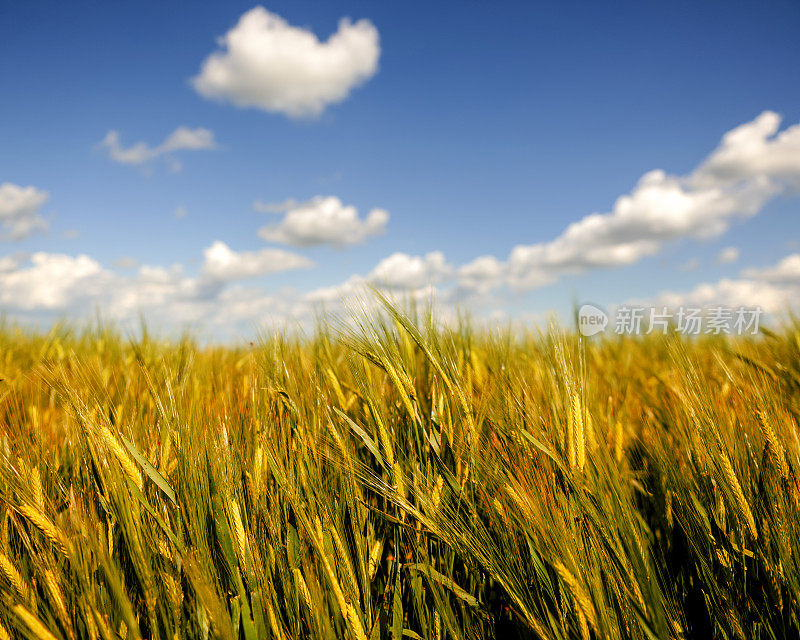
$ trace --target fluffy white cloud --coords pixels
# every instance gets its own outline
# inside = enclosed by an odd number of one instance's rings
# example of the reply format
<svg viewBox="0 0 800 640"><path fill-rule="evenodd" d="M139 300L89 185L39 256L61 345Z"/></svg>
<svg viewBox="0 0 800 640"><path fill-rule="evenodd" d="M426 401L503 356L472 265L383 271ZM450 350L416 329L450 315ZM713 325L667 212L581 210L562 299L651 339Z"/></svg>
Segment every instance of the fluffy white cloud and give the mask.
<svg viewBox="0 0 800 640"><path fill-rule="evenodd" d="M452 277L453 269L446 261L442 252L432 252L422 256L413 256L398 252L380 261L370 273L365 276L355 274L339 285L319 288L307 294L304 299L311 304L321 303L330 306L362 297L369 285L395 293L408 295L419 300L429 296L431 292L436 290L435 285L446 281Z"/></svg>
<svg viewBox="0 0 800 640"><path fill-rule="evenodd" d="M20 260L17 256L8 255L0 257L0 273L14 271L18 268Z"/></svg>
<svg viewBox="0 0 800 640"><path fill-rule="evenodd" d="M281 202L275 203L268 203L258 200L253 203L253 209L258 212L263 213L274 213L276 214L283 213L303 205L304 203L299 202L292 198L289 198Z"/></svg>
<svg viewBox="0 0 800 640"><path fill-rule="evenodd" d="M696 258L690 258L678 266L680 271L684 271L686 272L693 271L699 268L700 264L700 260Z"/></svg>
<svg viewBox="0 0 800 640"><path fill-rule="evenodd" d="M695 184L712 186L721 184L726 185L743 181L750 182L758 178L767 180L777 185L783 184L790 185L796 189L800 187L800 125L791 126L778 134L782 117L771 111L765 111L755 119L736 128L725 134L719 146L699 168L692 177Z"/></svg>
<svg viewBox="0 0 800 640"><path fill-rule="evenodd" d="M213 132L204 128L198 128L192 129L181 126L167 136L163 142L159 145L152 147L143 142L139 142L127 148L122 146L118 131L110 130L99 144L99 147L107 149L110 158L118 163L138 165L144 164L157 158L175 152L185 150L207 150L214 149L216 145ZM173 160L172 167L174 171L180 171L180 163Z"/></svg>
<svg viewBox="0 0 800 640"><path fill-rule="evenodd" d="M666 306L673 309L681 306L708 309L720 306L734 308L741 306L753 308L758 307L768 313L780 313L800 298L800 254L796 253L783 258L778 264L760 269L752 268L742 270L739 278L725 278L713 283L703 283L686 292L665 291L658 295L652 303L656 307Z"/></svg>
<svg viewBox="0 0 800 640"><path fill-rule="evenodd" d="M283 205L264 205L259 203L262 210L268 207L273 211L279 206L289 207L280 223L263 226L258 232L260 237L268 241L306 247L325 244L341 247L361 243L368 237L384 233L389 219L389 213L382 209L372 209L363 220L359 218L357 209L353 206L343 204L339 198L332 196L325 197L319 196L310 201L299 204L289 200Z"/></svg>
<svg viewBox="0 0 800 640"><path fill-rule="evenodd" d="M775 284L783 284L800 285L800 254L795 253L788 256L781 260L777 265L760 269L754 268L745 269L742 273L745 277L759 280Z"/></svg>
<svg viewBox="0 0 800 640"><path fill-rule="evenodd" d="M66 255L37 252L30 257L30 266L8 270L0 272L0 305L22 310L56 310L65 309L91 296L104 288L109 275L97 261L85 255L74 257Z"/></svg>
<svg viewBox="0 0 800 640"><path fill-rule="evenodd" d="M131 322L144 312L149 320L175 328L184 322L218 326L225 332L233 327L226 325L233 319L255 323L264 317L263 313L268 307L271 320L290 320L289 311L310 311L310 306L302 301L299 295L267 296L262 292L244 289L235 285L236 281L276 272L307 267L313 263L303 257L286 251L269 249L252 252L235 252L222 242L215 242L204 251L204 260L197 276L188 276L180 265L165 267L143 265L132 274L124 274L105 268L90 256L35 253L30 258L11 256L0 257L0 309L27 316L67 313L74 317L84 317L98 308L108 317ZM135 260L119 260L116 267L130 269L136 266Z"/></svg>
<svg viewBox="0 0 800 640"><path fill-rule="evenodd" d="M250 252L234 252L224 242L217 241L204 250L204 261L200 276L216 281L226 282L254 277L276 272L311 267L314 263L310 260L298 254L278 249L266 249Z"/></svg>
<svg viewBox="0 0 800 640"><path fill-rule="evenodd" d="M0 184L0 227L3 231L0 238L21 239L37 231L43 231L47 229L47 224L40 214L40 209L49 197L48 193L31 186L23 187L9 182Z"/></svg>
<svg viewBox="0 0 800 640"><path fill-rule="evenodd" d="M376 73L380 54L379 35L373 24L365 19L352 23L347 19L340 20L337 32L323 43L309 30L293 26L277 15L258 5L242 15L237 24L219 39L220 50L210 54L202 64L200 72L192 81L196 90L205 97L225 99L240 107L254 107L295 117L319 115L330 104L343 101L353 88L363 83Z"/></svg>
<svg viewBox="0 0 800 640"><path fill-rule="evenodd" d="M499 286L504 282L507 272L507 265L503 263L493 256L488 255L477 258L459 268L457 273L459 286L468 291L483 294Z"/></svg>
<svg viewBox="0 0 800 640"><path fill-rule="evenodd" d="M800 190L800 123L778 133L781 117L769 111L725 134L720 144L694 172L685 176L675 176L658 169L645 174L631 192L618 198L610 212L592 214L568 226L560 236L548 242L517 246L511 252L508 263L508 281L514 287L529 288L550 283L562 275L595 268L628 265L659 251L667 241L684 237L706 238L722 234L735 220L754 216L775 196Z"/></svg>
<svg viewBox="0 0 800 640"><path fill-rule="evenodd" d="M113 266L122 269L136 269L139 265L139 261L132 257L124 256L119 258L114 261Z"/></svg>
<svg viewBox="0 0 800 640"><path fill-rule="evenodd" d="M726 264L734 262L738 260L739 256L739 249L735 247L726 247L719 252L716 258L716 262L719 264Z"/></svg>
<svg viewBox="0 0 800 640"><path fill-rule="evenodd" d="M448 265L442 252L437 251L421 256L413 256L403 253L395 253L379 262L366 279L372 283L390 289L420 289L443 281L449 278L453 272L452 267Z"/></svg>

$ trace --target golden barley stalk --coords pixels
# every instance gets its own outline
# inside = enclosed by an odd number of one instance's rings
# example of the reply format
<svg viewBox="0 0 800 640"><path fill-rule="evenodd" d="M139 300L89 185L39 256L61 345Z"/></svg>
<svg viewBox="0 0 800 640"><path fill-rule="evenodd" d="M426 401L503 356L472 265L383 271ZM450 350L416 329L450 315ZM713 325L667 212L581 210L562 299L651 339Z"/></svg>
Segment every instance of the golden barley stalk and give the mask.
<svg viewBox="0 0 800 640"><path fill-rule="evenodd" d="M38 618L31 613L22 605L16 605L13 609L15 613L27 626L36 637L40 640L57 640L55 636L48 630Z"/></svg>
<svg viewBox="0 0 800 640"><path fill-rule="evenodd" d="M583 413L579 395L576 392L573 396L572 410L575 442L576 462L578 468L583 471L585 464L585 439Z"/></svg>
<svg viewBox="0 0 800 640"><path fill-rule="evenodd" d="M758 408L757 415L762 435L768 445L769 455L776 467L782 479L787 479L789 474L783 447L777 437L770 424L764 411Z"/></svg>
<svg viewBox="0 0 800 640"><path fill-rule="evenodd" d="M52 598L57 612L62 619L63 624L68 623L69 618L66 605L63 594L55 575L50 569L45 571L45 581L48 590Z"/></svg>
<svg viewBox="0 0 800 640"><path fill-rule="evenodd" d="M64 555L68 555L68 547L67 542L62 532L53 525L47 518L31 505L23 504L18 509L34 526L38 528L51 543L62 551Z"/></svg>
<svg viewBox="0 0 800 640"><path fill-rule="evenodd" d="M229 509L232 526L240 562L244 567L246 554L246 541L245 532L237 500L233 498L229 502Z"/></svg>
<svg viewBox="0 0 800 640"><path fill-rule="evenodd" d="M304 603L309 610L309 611L313 611L311 595L306 582L300 569L296 567L293 571L298 590Z"/></svg>
<svg viewBox="0 0 800 640"><path fill-rule="evenodd" d="M574 469L577 463L575 443L576 445L574 418L574 411L570 410L567 413L567 422L566 443L567 453L570 469Z"/></svg>
<svg viewBox="0 0 800 640"><path fill-rule="evenodd" d="M438 509L441 498L444 480L442 476L437 475L436 481L433 488L432 492L430 494L430 499L434 510Z"/></svg>
<svg viewBox="0 0 800 640"><path fill-rule="evenodd" d="M285 638L282 632L273 607L271 602L268 598L266 603L268 618L272 632L272 635L279 639Z"/></svg>
<svg viewBox="0 0 800 640"><path fill-rule="evenodd" d="M316 523L316 541L318 545L318 551L326 574L342 613L349 625L353 636L358 639L366 638L365 632L360 618L357 616L353 617L348 610L348 604L345 598L335 572L329 561L325 552L323 540L323 534L321 524L318 520Z"/></svg>
<svg viewBox="0 0 800 640"><path fill-rule="evenodd" d="M577 614L581 636L581 640L589 640L590 636L589 630L586 617L579 608Z"/></svg>
<svg viewBox="0 0 800 640"><path fill-rule="evenodd" d="M121 466L124 472L140 490L143 486L143 481L142 476L138 469L125 450L111 431L104 425L101 429L101 435L106 444L117 459Z"/></svg>
<svg viewBox="0 0 800 640"><path fill-rule="evenodd" d="M0 622L0 640L11 640L11 637L9 633L4 626Z"/></svg>
<svg viewBox="0 0 800 640"><path fill-rule="evenodd" d="M734 496L735 503L741 515L744 519L751 534L753 539L757 539L758 535L754 517L733 469L731 463L726 454L722 452L720 458L720 462L723 474Z"/></svg>
<svg viewBox="0 0 800 640"><path fill-rule="evenodd" d="M45 583L53 601L55 610L62 624L69 634L70 638L74 638L70 617L67 608L63 593L59 585L55 574L50 570L45 570Z"/></svg>
<svg viewBox="0 0 800 640"><path fill-rule="evenodd" d="M92 612L94 621L97 625L103 638L112 638L113 634L108 622L108 617L100 614L98 611L93 609Z"/></svg>
<svg viewBox="0 0 800 640"><path fill-rule="evenodd" d="M359 590L357 579L350 559L348 550L343 543L339 534L335 527L331 526L330 529L330 533L334 541L335 546L341 559L341 564L347 570L343 572L348 579L351 593L358 594Z"/></svg>
<svg viewBox="0 0 800 640"><path fill-rule="evenodd" d="M594 452L597 448L597 443L596 436L593 419L587 411L586 417L585 424L585 430L586 442L588 447L590 451Z"/></svg>
<svg viewBox="0 0 800 640"><path fill-rule="evenodd" d="M383 542L381 540L377 540L370 551L368 566L368 575L371 580L373 578L379 565L380 557L383 546Z"/></svg>
<svg viewBox="0 0 800 640"><path fill-rule="evenodd" d="M346 616L354 637L357 640L368 640L360 617L353 604L348 603L346 611Z"/></svg>
<svg viewBox="0 0 800 640"><path fill-rule="evenodd" d="M44 510L45 506L44 495L41 478L38 466L34 466L30 473L31 483L36 504L40 510Z"/></svg>
<svg viewBox="0 0 800 640"><path fill-rule="evenodd" d="M29 594L27 586L13 564L8 557L1 553L0 554L0 571L17 592L21 600L28 602Z"/></svg>
<svg viewBox="0 0 800 640"><path fill-rule="evenodd" d="M560 561L555 561L553 566L562 581L566 583L573 597L592 628L596 630L596 615L591 601L586 593L576 579Z"/></svg>
<svg viewBox="0 0 800 640"><path fill-rule="evenodd" d="M614 433L614 450L615 458L619 464L622 462L623 454L623 439L624 435L622 422L618 420L615 422Z"/></svg>
<svg viewBox="0 0 800 640"><path fill-rule="evenodd" d="M85 626L90 639L93 640L97 640L99 636L99 631L92 612L88 605L84 604L83 607L83 613Z"/></svg>

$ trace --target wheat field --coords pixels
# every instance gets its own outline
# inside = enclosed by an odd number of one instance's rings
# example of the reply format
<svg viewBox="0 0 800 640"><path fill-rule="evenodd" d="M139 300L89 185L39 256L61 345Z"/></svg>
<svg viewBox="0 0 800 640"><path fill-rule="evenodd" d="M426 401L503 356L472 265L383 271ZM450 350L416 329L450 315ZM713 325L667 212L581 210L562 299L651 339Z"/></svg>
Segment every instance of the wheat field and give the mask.
<svg viewBox="0 0 800 640"><path fill-rule="evenodd" d="M478 329L468 321L442 327L427 311L402 311L387 302L380 314L360 314L349 324L321 323L311 336L269 335L240 347L203 346L189 336L166 342L143 333L134 338L102 326L31 333L6 323L0 329L0 638L77 639L269 638L438 639L449 638L797 638L800 633L800 433L800 323L790 319L779 330L748 338L657 336L586 339L557 327L527 332Z"/></svg>

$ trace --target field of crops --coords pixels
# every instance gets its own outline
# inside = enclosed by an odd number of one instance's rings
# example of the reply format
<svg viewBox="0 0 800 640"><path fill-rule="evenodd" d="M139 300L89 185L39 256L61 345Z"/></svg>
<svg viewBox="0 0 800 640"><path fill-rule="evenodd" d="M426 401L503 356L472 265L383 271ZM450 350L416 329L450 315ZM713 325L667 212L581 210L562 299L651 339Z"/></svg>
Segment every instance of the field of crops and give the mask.
<svg viewBox="0 0 800 640"><path fill-rule="evenodd" d="M165 343L145 335L132 339L103 328L30 334L5 324L0 334L0 638L245 638L425 638L796 638L800 632L800 323L747 339L663 337L586 339L557 329L521 334L436 326L424 313L405 315L388 305L380 319L363 320L340 331L322 325L312 338L269 336L240 348L199 346L188 338Z"/></svg>

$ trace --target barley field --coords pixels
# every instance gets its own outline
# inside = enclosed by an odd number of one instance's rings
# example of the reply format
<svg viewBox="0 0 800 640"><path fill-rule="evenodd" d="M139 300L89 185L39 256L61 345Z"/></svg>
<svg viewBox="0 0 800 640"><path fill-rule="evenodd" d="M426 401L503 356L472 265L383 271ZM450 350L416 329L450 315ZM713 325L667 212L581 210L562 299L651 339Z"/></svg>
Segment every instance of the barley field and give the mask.
<svg viewBox="0 0 800 640"><path fill-rule="evenodd" d="M321 323L309 337L270 335L240 347L203 346L189 337L168 341L99 326L34 333L5 323L0 331L0 638L77 639L270 638L426 639L461 638L797 638L800 633L800 394L800 323L790 319L779 329L748 338L659 336L588 338L554 327L526 333L437 324L426 311L402 311L387 302L380 314L363 314L351 323Z"/></svg>

